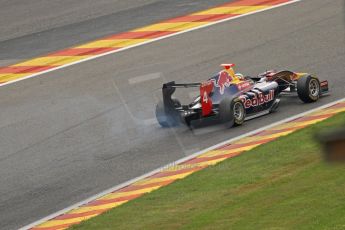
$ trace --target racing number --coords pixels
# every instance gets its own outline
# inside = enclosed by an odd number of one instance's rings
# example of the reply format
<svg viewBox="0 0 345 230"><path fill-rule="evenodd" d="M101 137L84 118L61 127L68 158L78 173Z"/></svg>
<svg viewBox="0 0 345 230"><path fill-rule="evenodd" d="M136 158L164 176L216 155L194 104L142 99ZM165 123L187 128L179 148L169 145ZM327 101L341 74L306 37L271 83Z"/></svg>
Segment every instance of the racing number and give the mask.
<svg viewBox="0 0 345 230"><path fill-rule="evenodd" d="M203 103L208 103L208 99L209 101L208 96L208 95L206 91L204 91L203 99Z"/></svg>
<svg viewBox="0 0 345 230"><path fill-rule="evenodd" d="M212 101L210 97L210 93L211 93L214 87L214 83L212 81L209 81L202 83L200 87L200 92L202 108L202 115L205 116L209 115L212 111Z"/></svg>

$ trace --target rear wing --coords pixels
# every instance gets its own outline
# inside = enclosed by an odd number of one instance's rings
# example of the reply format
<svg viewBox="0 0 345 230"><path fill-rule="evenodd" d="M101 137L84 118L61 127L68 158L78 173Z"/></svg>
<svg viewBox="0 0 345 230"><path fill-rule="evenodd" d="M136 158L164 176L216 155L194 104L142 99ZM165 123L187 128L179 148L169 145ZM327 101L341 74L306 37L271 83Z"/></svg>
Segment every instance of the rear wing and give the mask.
<svg viewBox="0 0 345 230"><path fill-rule="evenodd" d="M194 88L198 87L200 91L201 102L202 108L202 115L205 116L209 115L212 111L212 101L210 97L214 87L214 83L212 81L208 81L203 83L195 83L177 84L173 81L163 84L162 90L164 107L165 107L165 111L168 113L176 113L175 104L174 100L172 98L173 93L175 92L176 88Z"/></svg>
<svg viewBox="0 0 345 230"><path fill-rule="evenodd" d="M173 81L171 82L170 82L163 84L162 90L163 98L163 102L166 109L173 108L175 108L175 104L173 100L172 101L172 96L176 89L177 88L187 88L196 87L200 87L201 83L193 83L181 84L177 84Z"/></svg>
<svg viewBox="0 0 345 230"><path fill-rule="evenodd" d="M163 89L168 88L183 88L198 87L202 84L200 83L190 83L178 84L173 81L171 82L170 82L163 84Z"/></svg>

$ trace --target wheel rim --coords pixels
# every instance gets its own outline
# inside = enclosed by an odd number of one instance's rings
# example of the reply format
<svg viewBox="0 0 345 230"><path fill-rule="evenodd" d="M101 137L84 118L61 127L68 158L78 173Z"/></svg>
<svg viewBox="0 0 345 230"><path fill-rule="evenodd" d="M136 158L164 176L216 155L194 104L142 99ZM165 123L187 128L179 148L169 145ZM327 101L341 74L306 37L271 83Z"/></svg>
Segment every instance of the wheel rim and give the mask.
<svg viewBox="0 0 345 230"><path fill-rule="evenodd" d="M317 80L316 79L312 79L309 84L309 91L311 96L316 97L319 95L319 85Z"/></svg>
<svg viewBox="0 0 345 230"><path fill-rule="evenodd" d="M234 113L234 118L237 120L242 120L244 115L244 109L241 103L237 102L234 105L233 111Z"/></svg>

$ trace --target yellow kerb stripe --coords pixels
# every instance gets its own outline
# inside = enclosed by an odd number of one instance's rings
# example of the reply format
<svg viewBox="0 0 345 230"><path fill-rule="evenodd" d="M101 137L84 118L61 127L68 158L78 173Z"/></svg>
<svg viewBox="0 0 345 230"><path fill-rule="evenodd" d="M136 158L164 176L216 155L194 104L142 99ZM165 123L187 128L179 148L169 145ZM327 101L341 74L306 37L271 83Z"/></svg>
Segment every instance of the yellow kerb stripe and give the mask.
<svg viewBox="0 0 345 230"><path fill-rule="evenodd" d="M211 14L209 15L218 14L244 14L256 11L270 7L270 6L265 5L261 5L259 6L242 6L224 7L219 7L203 11L198 12L193 14L194 15L206 15Z"/></svg>
<svg viewBox="0 0 345 230"><path fill-rule="evenodd" d="M251 142L263 140L267 139L276 138L278 137L287 135L295 131L292 130L291 131L287 131L279 133L269 135L261 136L246 137L246 138L239 140L233 143L234 144L243 144Z"/></svg>
<svg viewBox="0 0 345 230"><path fill-rule="evenodd" d="M189 173L184 173L171 176L156 178L152 178L144 179L133 184L136 185L143 185L152 183L161 182L172 180L175 180L183 178L193 173L194 172L187 172Z"/></svg>
<svg viewBox="0 0 345 230"><path fill-rule="evenodd" d="M139 31L137 32L144 31L181 31L197 27L207 24L209 23L207 22L178 22L174 23L161 23L155 24L137 29L133 31Z"/></svg>
<svg viewBox="0 0 345 230"><path fill-rule="evenodd" d="M0 82L6 82L16 80L32 74L33 73L28 73L16 74L12 74L8 73L10 74L0 74Z"/></svg>
<svg viewBox="0 0 345 230"><path fill-rule="evenodd" d="M42 227L40 228L47 227L52 227L67 224L79 223L78 222L86 220L91 218L95 216L97 216L97 214L92 214L92 215L81 217L74 218L62 220L51 220L42 224L36 227L39 227L37 228Z"/></svg>
<svg viewBox="0 0 345 230"><path fill-rule="evenodd" d="M207 161L193 164L181 164L173 166L173 170L169 170L171 171L175 171L185 169L191 169L191 170L195 169L196 170L187 173L186 172L187 176L197 171L206 166L213 165L227 158L224 157L224 158L212 160ZM170 178L168 177L163 177L166 178ZM181 179L179 178L178 178L176 179ZM207 154L206 152L205 154ZM185 177L184 175L183 177Z"/></svg>
<svg viewBox="0 0 345 230"><path fill-rule="evenodd" d="M345 107L343 108L332 108L319 111L315 112L311 114L312 116L323 115L329 114L336 113L344 112L345 111Z"/></svg>
<svg viewBox="0 0 345 230"><path fill-rule="evenodd" d="M185 166L190 167L195 167L210 166L214 165L218 163L227 159L227 157L223 157L225 158L221 158L213 160L203 162L192 164L185 164Z"/></svg>
<svg viewBox="0 0 345 230"><path fill-rule="evenodd" d="M207 157L211 157L219 155L229 154L234 153L245 151L248 151L262 144L254 144L249 146L241 147L234 149L218 151L211 151L199 156L198 158Z"/></svg>
<svg viewBox="0 0 345 230"><path fill-rule="evenodd" d="M328 118L320 118L318 119L308 121L294 122L292 122L280 125L271 129L272 130L276 130L295 127L301 126L305 126L317 123L326 119Z"/></svg>
<svg viewBox="0 0 345 230"><path fill-rule="evenodd" d="M45 57L36 58L31 60L30 60L14 65L15 66L58 66L62 65L67 64L81 60L86 58L90 56L47 56Z"/></svg>
<svg viewBox="0 0 345 230"><path fill-rule="evenodd" d="M91 211L102 210L113 208L121 205L129 201L122 201L120 202L116 202L102 205L92 206L84 206L76 209L69 212L69 214L76 214L83 213Z"/></svg>
<svg viewBox="0 0 345 230"><path fill-rule="evenodd" d="M218 149L220 150L211 150L201 155L197 156L197 158L209 157L211 156L222 155L232 153L231 151L233 150L224 150Z"/></svg>
<svg viewBox="0 0 345 230"><path fill-rule="evenodd" d="M107 48L124 47L134 45L140 43L142 43L151 39L114 39L110 40L100 40L84 44L75 48Z"/></svg>
<svg viewBox="0 0 345 230"><path fill-rule="evenodd" d="M134 195L136 195L146 193L152 192L152 191L157 189L163 186L155 186L153 187L146 188L144 189L140 189L132 191L126 192L119 192L111 193L100 198L97 200L106 200L118 198L123 197Z"/></svg>

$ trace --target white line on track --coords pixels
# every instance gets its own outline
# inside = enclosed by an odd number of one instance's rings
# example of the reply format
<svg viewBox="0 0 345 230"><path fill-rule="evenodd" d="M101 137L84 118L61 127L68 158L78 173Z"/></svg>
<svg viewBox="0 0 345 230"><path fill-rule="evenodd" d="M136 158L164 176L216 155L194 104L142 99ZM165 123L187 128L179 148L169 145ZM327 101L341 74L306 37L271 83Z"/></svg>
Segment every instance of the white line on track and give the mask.
<svg viewBox="0 0 345 230"><path fill-rule="evenodd" d="M64 65L44 71L24 77L16 80L7 82L2 84L0 84L0 87L31 78L51 72L81 63L85 62L98 58L108 55L127 50L133 48L141 46L157 41L175 36L196 30L212 26L217 24L236 19L250 15L270 10L280 7L292 4L298 2L303 1L301 0L292 0L292 1L277 5L271 7L256 11L236 16L207 24L179 32L177 32L173 34L164 36L141 43L131 46L126 47L116 50L101 54L90 57L85 59L68 64Z"/></svg>
<svg viewBox="0 0 345 230"><path fill-rule="evenodd" d="M307 115L316 111L330 107L336 104L341 102L345 102L345 98L343 98L327 104L326 104L316 108L296 115L263 127L239 136L220 143L205 149L183 158L163 166L145 174L115 186L106 190L83 201L77 203L57 212L52 214L24 227L20 228L20 230L27 230L47 221L52 219L69 211L79 207L97 199L108 194L112 192L120 189L136 182L145 178L153 175L167 168L181 163L187 161L196 157L212 150L218 148L227 144L238 140L258 133L268 129L279 125L296 119Z"/></svg>
<svg viewBox="0 0 345 230"><path fill-rule="evenodd" d="M145 75L144 75L131 78L128 80L129 84L137 84L142 83L146 81L148 81L155 80L161 78L161 73L153 73Z"/></svg>

